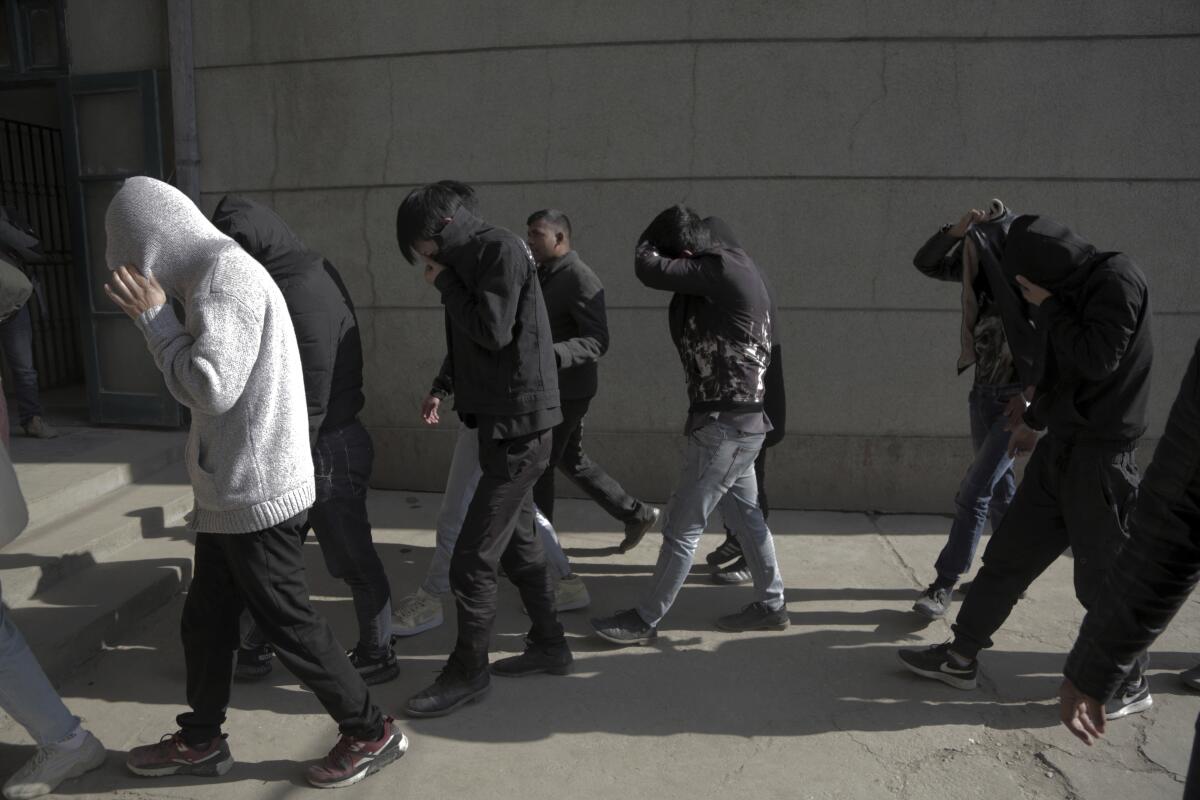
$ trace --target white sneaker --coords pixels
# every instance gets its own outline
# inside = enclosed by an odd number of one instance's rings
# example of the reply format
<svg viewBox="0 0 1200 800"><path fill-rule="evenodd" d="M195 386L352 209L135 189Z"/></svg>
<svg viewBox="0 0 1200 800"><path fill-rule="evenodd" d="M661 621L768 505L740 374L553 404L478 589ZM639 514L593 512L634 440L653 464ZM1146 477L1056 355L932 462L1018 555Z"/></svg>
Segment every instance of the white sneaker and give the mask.
<svg viewBox="0 0 1200 800"><path fill-rule="evenodd" d="M52 745L39 748L33 757L18 770L3 787L3 796L9 800L20 800L37 797L51 793L65 780L77 777L104 764L107 758L107 751L95 736L85 730L85 741L76 749L67 749Z"/></svg>
<svg viewBox="0 0 1200 800"><path fill-rule="evenodd" d="M587 608L590 604L590 597L582 578L575 573L559 580L556 592L556 612L562 612Z"/></svg>
<svg viewBox="0 0 1200 800"><path fill-rule="evenodd" d="M391 629L391 636L404 637L411 636L443 625L444 617L441 599L428 593L421 588L416 593L401 600L393 615Z"/></svg>

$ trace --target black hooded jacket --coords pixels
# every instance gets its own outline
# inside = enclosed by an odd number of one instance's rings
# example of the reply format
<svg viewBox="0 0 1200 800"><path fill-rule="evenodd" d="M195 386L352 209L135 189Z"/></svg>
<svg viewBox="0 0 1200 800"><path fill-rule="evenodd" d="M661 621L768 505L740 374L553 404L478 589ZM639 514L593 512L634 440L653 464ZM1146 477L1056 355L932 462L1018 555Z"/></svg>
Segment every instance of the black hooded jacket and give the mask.
<svg viewBox="0 0 1200 800"><path fill-rule="evenodd" d="M720 243L693 256L673 259L664 257L643 240L635 253L635 275L649 288L675 292L668 313L670 330L684 369L690 403L689 413L720 411L747 412L764 410L765 376L770 361L773 338L772 302L759 270L745 250Z"/></svg>
<svg viewBox="0 0 1200 800"><path fill-rule="evenodd" d="M490 417L518 417L560 408L558 376L551 328L534 262L523 240L507 230L489 225L462 207L435 238L440 249L434 259L448 267L435 280L445 308L448 355L442 373L451 375L456 411L461 415L484 415Z"/></svg>
<svg viewBox="0 0 1200 800"><path fill-rule="evenodd" d="M250 255L262 264L281 290L296 334L303 372L309 416L310 443L315 443L318 432L335 430L353 422L366 402L362 391L363 353L353 303L336 269L320 255L309 249L274 211L252 200L227 195L219 203L213 217L214 226L232 238Z"/></svg>
<svg viewBox="0 0 1200 800"><path fill-rule="evenodd" d="M764 384L763 409L771 424L772 430L767 433L764 442L764 447L771 447L777 444L784 438L786 430L786 392L784 379L781 340L779 324L780 318L774 296L766 277L760 270L760 275L770 297L770 311L772 323L772 342L770 352L770 362L764 376ZM716 217L708 217L703 221L717 240L731 248L742 249L732 229L723 219Z"/></svg>
<svg viewBox="0 0 1200 800"><path fill-rule="evenodd" d="M1011 281L1019 275L1053 294L1035 311L1036 324L1046 337L1035 398L1024 419L1034 429L1046 429L1064 440L1091 443L1131 444L1144 434L1153 352L1147 282L1139 268L1123 253L1099 252L1064 226L1044 217L1020 216L1010 227L1002 267Z"/></svg>
<svg viewBox="0 0 1200 800"><path fill-rule="evenodd" d="M972 287L982 316L994 305L998 313L1012 358L1012 365L1022 386L1037 385L1037 370L1045 340L1029 319L1026 306L1017 286L1005 276L1001 263L1008 231L1017 216L1007 210L1003 215L971 226L966 235L974 243L980 266ZM949 235L948 227L933 235L916 253L913 260L914 265L923 275L943 281L961 282L964 270L963 245L965 240Z"/></svg>

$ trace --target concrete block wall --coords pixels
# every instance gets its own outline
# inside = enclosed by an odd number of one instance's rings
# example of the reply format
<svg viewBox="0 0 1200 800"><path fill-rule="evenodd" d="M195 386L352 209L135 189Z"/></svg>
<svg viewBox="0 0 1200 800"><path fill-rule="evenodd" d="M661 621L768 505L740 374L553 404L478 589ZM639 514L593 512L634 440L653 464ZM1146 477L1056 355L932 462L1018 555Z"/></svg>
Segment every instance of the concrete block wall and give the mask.
<svg viewBox="0 0 1200 800"><path fill-rule="evenodd" d="M1190 0L1131 3L1085 0L1048 6L1031 1L940 0L924 4L681 0L663 3L484 0L438 5L357 0L342 3L212 0L194 7L203 199L209 208L227 191L271 202L305 239L337 263L359 304L367 352L368 423L377 442L376 482L386 488L441 489L454 432L422 429L416 411L444 350L439 298L399 256L393 237L395 207L409 187L448 176L476 184L486 217L520 232L528 212L548 205L566 210L576 224L576 248L606 283L612 341L585 438L592 455L635 494L663 501L675 479L685 404L681 371L666 331L666 295L645 290L632 276L632 241L655 212L676 201L725 217L770 276L780 306L789 400L788 436L769 458L771 500L780 507L945 511L970 457L965 406L970 377L956 377L958 287L927 280L911 267L911 254L936 227L996 195L1016 209L1056 216L1101 247L1133 254L1151 279L1158 351L1150 435L1158 434L1200 328L1200 285L1192 261L1200 243L1200 150L1194 145L1200 110L1193 77L1200 65L1200 6ZM77 68L95 72L128 67L130 59L162 60L161 37L141 30L137 56L81 45L90 13L72 5L72 46ZM105 3L160 25L151 1Z"/></svg>

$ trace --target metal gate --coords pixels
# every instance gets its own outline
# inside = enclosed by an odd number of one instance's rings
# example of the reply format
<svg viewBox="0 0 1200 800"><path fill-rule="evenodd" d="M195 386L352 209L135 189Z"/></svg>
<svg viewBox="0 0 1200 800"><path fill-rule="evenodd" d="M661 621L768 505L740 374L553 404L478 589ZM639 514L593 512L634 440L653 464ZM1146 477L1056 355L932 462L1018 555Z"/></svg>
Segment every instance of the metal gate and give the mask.
<svg viewBox="0 0 1200 800"><path fill-rule="evenodd" d="M0 204L14 207L28 222L41 239L46 256L45 263L28 266L28 273L38 289L29 302L34 336L33 350L40 388L45 389L81 384L85 381L80 342L79 292L74 283L74 270L64 173L62 132L58 129L0 119Z"/></svg>

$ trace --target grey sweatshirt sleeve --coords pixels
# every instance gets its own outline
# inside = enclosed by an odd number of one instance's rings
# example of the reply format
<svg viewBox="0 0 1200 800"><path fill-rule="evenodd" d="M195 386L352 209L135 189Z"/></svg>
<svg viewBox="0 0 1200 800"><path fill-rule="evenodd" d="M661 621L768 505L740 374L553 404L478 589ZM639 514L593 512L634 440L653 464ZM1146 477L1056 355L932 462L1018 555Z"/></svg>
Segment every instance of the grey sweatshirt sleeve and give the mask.
<svg viewBox="0 0 1200 800"><path fill-rule="evenodd" d="M146 338L149 349L164 376L167 387L176 400L193 410L210 415L224 414L234 406L242 394L258 356L263 329L263 319L240 301L228 295L214 294L197 301L189 310L187 329L180 323L170 305L159 306L143 313L136 322Z"/></svg>

